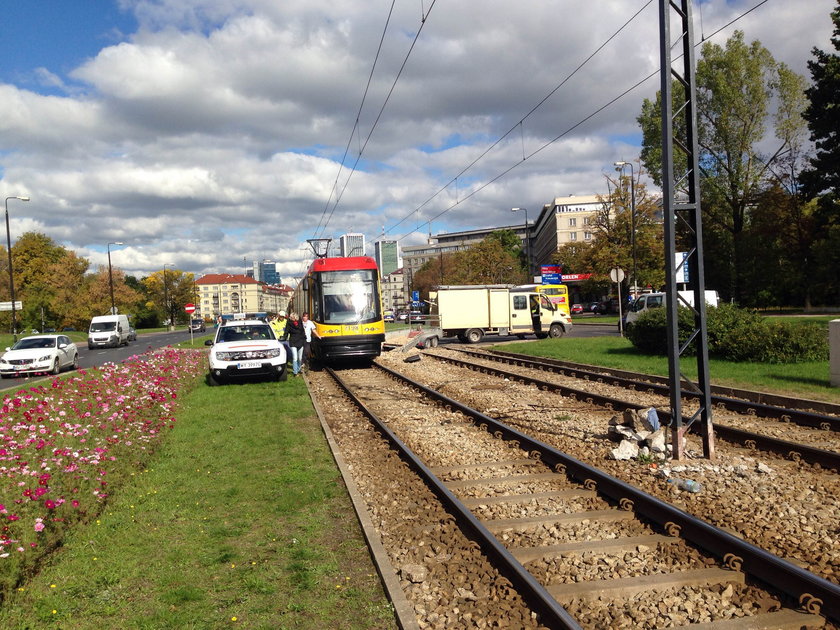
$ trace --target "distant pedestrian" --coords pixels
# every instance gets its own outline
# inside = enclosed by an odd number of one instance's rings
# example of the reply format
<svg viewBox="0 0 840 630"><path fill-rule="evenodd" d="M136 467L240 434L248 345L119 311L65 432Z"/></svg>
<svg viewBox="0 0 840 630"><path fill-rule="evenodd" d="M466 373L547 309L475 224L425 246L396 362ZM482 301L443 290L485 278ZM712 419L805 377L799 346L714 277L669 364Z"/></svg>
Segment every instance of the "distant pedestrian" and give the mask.
<svg viewBox="0 0 840 630"><path fill-rule="evenodd" d="M315 323L310 320L308 312L304 312L301 317L301 321L305 334L304 353L303 358L304 366L308 365L311 355L311 343L313 334L317 337L316 327Z"/></svg>
<svg viewBox="0 0 840 630"><path fill-rule="evenodd" d="M303 326L296 313L292 311L286 324L286 330L288 334L288 342L291 348L293 375L298 375L301 371L305 339L305 334Z"/></svg>

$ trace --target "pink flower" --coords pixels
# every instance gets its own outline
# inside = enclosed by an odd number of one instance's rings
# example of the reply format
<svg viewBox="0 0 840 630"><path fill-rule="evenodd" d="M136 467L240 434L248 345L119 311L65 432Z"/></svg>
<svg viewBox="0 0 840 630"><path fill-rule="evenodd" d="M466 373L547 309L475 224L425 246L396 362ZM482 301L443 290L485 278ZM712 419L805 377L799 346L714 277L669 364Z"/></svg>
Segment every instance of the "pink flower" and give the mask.
<svg viewBox="0 0 840 630"><path fill-rule="evenodd" d="M36 521L34 525L34 529L36 532L40 532L44 530L45 526L43 522L43 519L39 517L40 518L36 518Z"/></svg>

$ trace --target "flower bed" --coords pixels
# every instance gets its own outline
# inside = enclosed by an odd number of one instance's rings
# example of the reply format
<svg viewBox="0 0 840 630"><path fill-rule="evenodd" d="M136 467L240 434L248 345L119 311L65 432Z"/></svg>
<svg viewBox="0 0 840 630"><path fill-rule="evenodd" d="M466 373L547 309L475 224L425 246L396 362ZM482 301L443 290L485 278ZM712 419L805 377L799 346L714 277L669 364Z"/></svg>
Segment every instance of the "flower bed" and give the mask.
<svg viewBox="0 0 840 630"><path fill-rule="evenodd" d="M0 409L0 598L24 581L47 553L58 545L74 523L87 521L100 512L109 495L137 470L141 470L175 421L173 414L178 395L188 390L207 369L205 352L168 349L137 356L121 364L106 364L99 368L84 370L6 395Z"/></svg>

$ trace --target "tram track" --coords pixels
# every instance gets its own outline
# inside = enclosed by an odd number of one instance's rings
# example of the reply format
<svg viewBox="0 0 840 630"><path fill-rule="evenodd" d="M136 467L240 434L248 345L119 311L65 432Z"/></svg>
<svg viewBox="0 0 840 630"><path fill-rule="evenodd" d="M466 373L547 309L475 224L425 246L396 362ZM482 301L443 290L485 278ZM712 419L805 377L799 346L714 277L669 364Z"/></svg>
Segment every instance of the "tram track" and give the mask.
<svg viewBox="0 0 840 630"><path fill-rule="evenodd" d="M533 359L509 353L485 353L460 348L456 351L484 364L448 356L437 351L425 355L441 361L505 378L532 384L545 391L551 391L619 411L640 409L653 406L666 424L670 421L668 389L665 385L649 383L640 374L631 379L626 371L622 376L609 375L566 365L557 367L553 362ZM716 435L727 441L749 448L762 450L796 461L800 460L834 470L840 470L840 454L837 450L838 439L836 431L840 430L840 417L740 400L737 405L716 396L712 399L719 412L726 411L728 421L714 422ZM497 363L539 371L541 377L547 373L587 383L587 389L577 386L573 387L527 374L493 367L486 362ZM653 395L644 405L618 396L623 389ZM804 443L782 439L778 436L796 430ZM608 393L594 391L590 384L595 382L616 388ZM758 428L751 430L734 425L739 423ZM767 418L766 423L757 423L755 419L760 417ZM738 418L736 414L747 414L747 419ZM773 422L774 418L784 418L782 423ZM689 402L694 402L697 397L689 397Z"/></svg>
<svg viewBox="0 0 840 630"><path fill-rule="evenodd" d="M551 602L527 589L536 574L553 600L566 602L585 627L599 627L615 609L621 618L632 618L624 601L657 627L666 627L669 621L725 619L727 613L709 611L709 600L733 592L757 605L740 609L767 616L767 627L800 627L822 623L807 613L768 603L767 595L750 583L751 576L771 585L790 606L804 605L836 618L840 592L837 586L716 528L537 439L386 368L342 373L346 396L359 392L358 406L372 422L381 415L377 432L391 436L391 448L401 445L418 449L422 455L404 455L429 483L437 479L436 496L449 502L453 496L462 506L454 509L459 523L477 518L478 526L470 526L471 538L491 532L512 549L492 552L493 542L482 537L479 544L489 557L511 555L515 561L533 566L530 577L518 575L516 567L502 570L549 627L573 627L562 614L553 617ZM599 581L594 565L609 567L610 557L643 559L630 576ZM669 601L673 591L701 612L671 611L670 604L648 609L644 594L658 593L658 602ZM437 400L437 410L419 406L421 398ZM580 540L568 539L569 532L578 532ZM388 371L388 383L377 373ZM465 446L476 440L481 446Z"/></svg>

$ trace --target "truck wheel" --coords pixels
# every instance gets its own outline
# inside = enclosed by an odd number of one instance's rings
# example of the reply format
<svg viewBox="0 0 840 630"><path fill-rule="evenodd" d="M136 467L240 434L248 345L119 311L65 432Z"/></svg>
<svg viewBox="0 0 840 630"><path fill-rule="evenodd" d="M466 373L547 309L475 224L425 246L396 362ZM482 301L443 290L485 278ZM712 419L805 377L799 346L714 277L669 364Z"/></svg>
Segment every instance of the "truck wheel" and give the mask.
<svg viewBox="0 0 840 630"><path fill-rule="evenodd" d="M559 324L554 324L550 326L549 337L554 338L560 338L564 335L565 331L563 327Z"/></svg>
<svg viewBox="0 0 840 630"><path fill-rule="evenodd" d="M467 342L472 344L477 343L481 341L483 337L483 331L477 328L473 328L466 331L465 336Z"/></svg>

